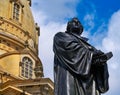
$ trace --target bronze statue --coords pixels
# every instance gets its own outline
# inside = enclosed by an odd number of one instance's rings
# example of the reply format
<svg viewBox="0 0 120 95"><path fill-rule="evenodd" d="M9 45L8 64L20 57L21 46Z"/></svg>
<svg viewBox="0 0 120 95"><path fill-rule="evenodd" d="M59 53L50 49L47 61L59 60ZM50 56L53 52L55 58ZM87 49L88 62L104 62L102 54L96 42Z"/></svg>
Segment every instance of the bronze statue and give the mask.
<svg viewBox="0 0 120 95"><path fill-rule="evenodd" d="M106 92L109 88L108 77L109 79L108 68L106 62L113 56L112 53L113 52L105 53L100 50L98 50L87 42L87 38L81 36L81 35L83 31L83 27L78 18L73 18L72 20L68 22L66 31L57 33L54 37L53 49L54 53L54 73L55 91L55 95L99 95L102 93Z"/></svg>

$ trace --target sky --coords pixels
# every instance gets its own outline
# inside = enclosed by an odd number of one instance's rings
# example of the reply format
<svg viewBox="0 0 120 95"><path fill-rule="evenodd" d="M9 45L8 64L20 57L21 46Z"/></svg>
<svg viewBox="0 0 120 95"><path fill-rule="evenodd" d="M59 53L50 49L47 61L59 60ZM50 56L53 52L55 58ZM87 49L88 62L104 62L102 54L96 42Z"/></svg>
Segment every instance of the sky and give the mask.
<svg viewBox="0 0 120 95"><path fill-rule="evenodd" d="M111 59L107 62L109 70L109 82L110 88L108 92L103 95L120 95L120 89L119 91L120 85L120 57L119 59L120 53L120 43L119 45L120 39L120 0L32 0L32 5L31 7L35 21L36 22L37 22L40 27L39 49L39 56L42 62L44 71L44 77L48 77L52 79L53 81L53 66L54 62L53 43L53 39L54 35L58 32L64 32L66 29L67 22L72 18L77 16L84 27L84 31L82 35L88 38L89 38L89 43L96 47L96 48L101 50L106 53L107 52L112 51L113 53L113 58Z"/></svg>

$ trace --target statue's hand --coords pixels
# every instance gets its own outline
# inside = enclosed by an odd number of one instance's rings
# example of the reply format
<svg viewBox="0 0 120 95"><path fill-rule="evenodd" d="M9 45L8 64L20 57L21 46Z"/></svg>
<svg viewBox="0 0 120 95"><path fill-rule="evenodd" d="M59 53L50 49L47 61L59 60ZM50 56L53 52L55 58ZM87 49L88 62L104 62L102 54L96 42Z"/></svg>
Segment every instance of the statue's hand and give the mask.
<svg viewBox="0 0 120 95"><path fill-rule="evenodd" d="M105 53L100 50L95 50L93 53L93 57L95 58L99 57L99 56L104 54Z"/></svg>
<svg viewBox="0 0 120 95"><path fill-rule="evenodd" d="M107 52L109 53L102 54L93 58L93 64L99 64L100 65L106 63L108 59L109 60L113 55L112 52Z"/></svg>
<svg viewBox="0 0 120 95"><path fill-rule="evenodd" d="M102 50L97 50L98 55L103 55L105 53L101 51Z"/></svg>
<svg viewBox="0 0 120 95"><path fill-rule="evenodd" d="M113 56L112 52L109 52L105 54L105 55L107 59L108 60L113 57Z"/></svg>

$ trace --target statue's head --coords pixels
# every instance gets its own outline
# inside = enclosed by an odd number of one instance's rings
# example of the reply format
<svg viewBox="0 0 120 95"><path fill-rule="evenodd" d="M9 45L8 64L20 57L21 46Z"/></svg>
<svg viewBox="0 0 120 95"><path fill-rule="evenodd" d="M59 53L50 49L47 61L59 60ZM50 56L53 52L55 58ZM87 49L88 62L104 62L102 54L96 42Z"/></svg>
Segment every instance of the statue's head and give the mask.
<svg viewBox="0 0 120 95"><path fill-rule="evenodd" d="M75 33L79 35L81 35L81 34L83 31L83 27L78 18L75 17L73 18L68 22L67 27L67 32L71 32Z"/></svg>

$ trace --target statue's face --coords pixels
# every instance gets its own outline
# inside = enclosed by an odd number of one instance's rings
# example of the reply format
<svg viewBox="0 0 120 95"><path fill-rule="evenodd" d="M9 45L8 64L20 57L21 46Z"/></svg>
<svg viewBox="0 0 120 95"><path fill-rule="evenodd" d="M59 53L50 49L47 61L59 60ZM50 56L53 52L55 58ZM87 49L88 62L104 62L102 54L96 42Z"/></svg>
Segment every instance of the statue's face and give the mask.
<svg viewBox="0 0 120 95"><path fill-rule="evenodd" d="M80 22L77 18L73 18L71 22L70 23L70 31L80 35L83 31L83 28Z"/></svg>

